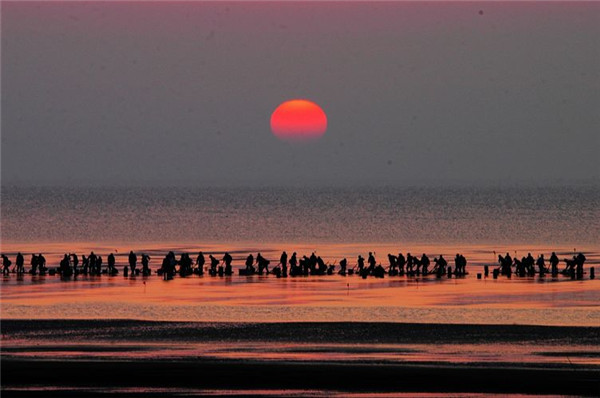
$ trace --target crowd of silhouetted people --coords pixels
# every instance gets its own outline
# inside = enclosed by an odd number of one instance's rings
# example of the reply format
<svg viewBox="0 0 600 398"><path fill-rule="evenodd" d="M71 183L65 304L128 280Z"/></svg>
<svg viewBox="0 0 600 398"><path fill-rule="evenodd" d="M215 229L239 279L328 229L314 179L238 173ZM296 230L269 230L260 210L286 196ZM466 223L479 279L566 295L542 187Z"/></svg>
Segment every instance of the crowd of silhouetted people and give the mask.
<svg viewBox="0 0 600 398"><path fill-rule="evenodd" d="M369 252L367 259L359 254L354 266L350 267L346 258L340 260L339 265L326 263L322 258L313 252L310 256L300 256L295 252L290 256L283 250L277 265L270 267L271 262L259 253L255 257L252 253L246 257L244 267L237 271L243 276L272 274L278 277L321 275L357 275L363 278L372 277L382 278L386 276L417 276L434 275L438 277L447 276L467 276L467 259L461 254L457 253L451 266L442 254L432 260L424 253L420 256L400 253L387 255L388 264L384 265L377 261L374 252ZM74 253L65 254L57 267L48 269L45 257L41 254L31 254L30 269L26 271L24 257L20 252L16 255L15 264L11 270L12 261L6 256L2 255L2 269L4 276L12 273L23 274L28 273L33 275L58 274L64 277L83 275L100 275L105 274L113 276L119 274L114 253L107 254L105 265L101 255L96 254L92 251L88 256ZM498 255L499 266L494 271L494 276L503 275L509 277L513 274L520 276L528 276L550 274L555 276L560 273L580 278L583 276L586 257L581 253L570 259L564 257L565 269L559 270L559 257L553 252L548 261L549 268L542 253L536 260L530 253L520 259L511 257L508 253L504 256ZM233 257L227 252L220 259L210 254L207 261L203 252L199 252L194 261L187 252L181 253L178 259L173 251L169 251L162 260L160 267L155 273L171 280L176 275L183 277L193 275L228 276L233 275ZM144 253L139 256L130 250L123 272L124 276L151 275L150 256ZM488 267L485 267L487 277Z"/></svg>
<svg viewBox="0 0 600 398"><path fill-rule="evenodd" d="M527 256L520 259L511 257L509 253L504 256L498 254L498 259L499 267L494 271L500 274L510 277L513 273L519 276L532 276L537 273L541 275L549 273L554 276L560 273L580 278L584 275L584 265L586 258L582 252L570 258L563 258L566 267L560 271L559 266L560 260L554 251L551 255L548 261L549 267L547 267L546 260L543 254L540 254L536 260L529 252Z"/></svg>

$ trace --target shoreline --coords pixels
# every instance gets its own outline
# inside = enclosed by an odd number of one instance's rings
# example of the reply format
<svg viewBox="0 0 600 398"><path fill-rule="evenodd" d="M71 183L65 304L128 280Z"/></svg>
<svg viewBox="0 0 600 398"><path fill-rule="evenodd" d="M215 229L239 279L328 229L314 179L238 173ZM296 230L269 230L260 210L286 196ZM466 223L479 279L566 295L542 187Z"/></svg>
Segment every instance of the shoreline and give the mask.
<svg viewBox="0 0 600 398"><path fill-rule="evenodd" d="M94 329L97 340L109 335L115 340L153 341L170 340L185 338L184 342L213 341L264 341L268 342L283 341L315 343L319 342L412 343L467 343L560 341L564 344L574 343L600 345L600 326L564 326L463 324L383 322L202 322L176 321L147 321L126 319L112 320L93 320L47 319L41 320L1 319L0 328L5 343L13 334L23 338L34 337L38 339L44 337L51 341L63 338L60 331L68 331L71 339L88 340L90 331Z"/></svg>
<svg viewBox="0 0 600 398"><path fill-rule="evenodd" d="M104 396L108 392L129 396L155 396L205 395L207 391L214 390L226 395L231 391L244 395L265 396L288 390L314 393L328 395L334 392L358 393L464 393L598 395L600 375L600 365L576 363L575 358L600 355L581 347L600 347L600 327L400 323L382 322L182 322L122 320L25 320L3 319L1 323L3 354L0 360L2 377L2 395L8 397L33 396ZM409 359L393 362L383 359L361 358L365 346L380 349L387 344L427 344L433 346L451 344L460 351L462 347L504 344L516 346L536 345L540 343L569 350L558 352L559 356L569 355L574 362L561 359L552 363L509 361L499 358L489 362L482 361L454 362L438 358L419 362ZM200 344L229 347L234 354L237 345L271 348L292 345L306 353L319 352L323 344L343 346L344 352L359 353L351 360L325 356L300 359L266 358L258 351L249 357L218 357L202 354L143 357L127 354L151 349L159 345L168 350ZM85 356L65 357L64 353L74 351ZM546 354L540 345L538 355L558 355ZM113 356L103 357L102 352L113 352Z"/></svg>
<svg viewBox="0 0 600 398"><path fill-rule="evenodd" d="M268 362L227 360L223 361L205 360L185 361L161 360L127 361L69 361L15 360L2 358L3 396L38 395L26 390L23 394L11 389L20 386L51 386L54 394L63 396L71 388L76 396L93 396L90 391L81 391L76 388L139 388L138 396L145 395L144 388L162 388L161 396L175 396L181 389L274 390L303 389L323 391L375 392L514 393L597 396L600 370L576 369L536 369L520 367L468 366L373 364ZM43 390L37 394L46 396Z"/></svg>

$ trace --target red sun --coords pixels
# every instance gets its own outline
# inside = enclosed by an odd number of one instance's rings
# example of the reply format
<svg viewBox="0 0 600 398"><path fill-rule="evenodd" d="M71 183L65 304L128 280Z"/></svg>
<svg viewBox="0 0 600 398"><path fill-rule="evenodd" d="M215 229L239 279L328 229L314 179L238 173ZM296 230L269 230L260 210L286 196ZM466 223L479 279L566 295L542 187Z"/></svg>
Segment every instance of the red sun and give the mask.
<svg viewBox="0 0 600 398"><path fill-rule="evenodd" d="M315 103L311 101L303 99L292 99L284 102L277 107L271 115L270 123L273 134L280 139L293 142L310 141L315 140L321 137L325 134L327 127L327 116L321 107Z"/></svg>

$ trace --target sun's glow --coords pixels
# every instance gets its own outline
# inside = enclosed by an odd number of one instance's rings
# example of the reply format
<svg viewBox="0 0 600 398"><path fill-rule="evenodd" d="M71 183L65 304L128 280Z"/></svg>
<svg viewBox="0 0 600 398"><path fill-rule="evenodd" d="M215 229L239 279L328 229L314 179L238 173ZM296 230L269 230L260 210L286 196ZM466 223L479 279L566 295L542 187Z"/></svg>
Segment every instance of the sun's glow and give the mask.
<svg viewBox="0 0 600 398"><path fill-rule="evenodd" d="M283 140L296 142L301 141L311 141L319 138L323 136L327 129L327 116L321 107L314 102L304 99L293 99L282 103L272 112L270 123L273 134L277 137Z"/></svg>

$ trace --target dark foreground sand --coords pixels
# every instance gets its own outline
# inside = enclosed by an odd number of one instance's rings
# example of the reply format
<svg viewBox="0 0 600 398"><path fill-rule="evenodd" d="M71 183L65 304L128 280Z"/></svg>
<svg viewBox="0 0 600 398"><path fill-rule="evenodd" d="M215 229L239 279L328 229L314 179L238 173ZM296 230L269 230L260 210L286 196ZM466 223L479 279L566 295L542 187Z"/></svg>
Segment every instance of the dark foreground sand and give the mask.
<svg viewBox="0 0 600 398"><path fill-rule="evenodd" d="M385 392L464 392L579 395L600 396L600 368L593 366L545 365L535 366L516 363L471 363L467 365L429 362L425 363L395 363L320 361L303 362L197 358L165 359L94 359L34 358L11 356L20 346L25 353L28 345L12 345L1 358L2 396L98 396L104 388L119 391L119 395L146 395L174 396L185 390L280 390L293 389L322 391ZM4 345L11 346L10 341L51 342L67 346L70 342L112 338L121 341L174 341L178 343L204 341L245 341L312 342L401 343L409 340L413 343L445 343L526 342L541 341L559 344L600 344L600 328L574 327L504 326L362 323L312 323L240 324L116 321L30 321L2 320L1 327ZM23 386L44 388L44 390L22 390ZM84 390L95 386L99 390Z"/></svg>

